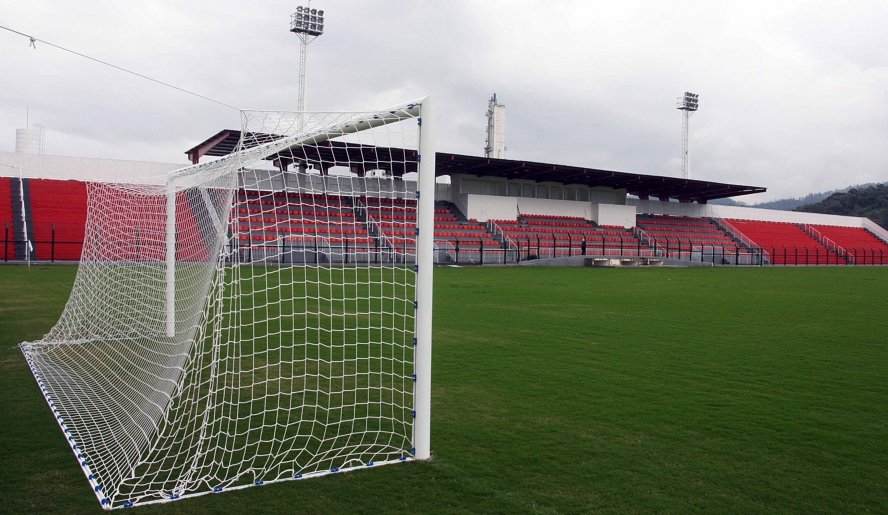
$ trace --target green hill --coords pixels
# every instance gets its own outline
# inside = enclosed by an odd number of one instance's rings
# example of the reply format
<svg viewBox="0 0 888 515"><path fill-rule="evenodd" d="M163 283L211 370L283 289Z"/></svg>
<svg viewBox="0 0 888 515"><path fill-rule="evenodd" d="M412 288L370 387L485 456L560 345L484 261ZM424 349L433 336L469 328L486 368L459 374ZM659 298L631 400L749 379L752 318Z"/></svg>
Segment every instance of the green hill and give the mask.
<svg viewBox="0 0 888 515"><path fill-rule="evenodd" d="M865 217L870 219L884 228L888 226L888 185L882 184L863 188L850 190L844 193L835 193L818 203L797 207L795 211Z"/></svg>
<svg viewBox="0 0 888 515"><path fill-rule="evenodd" d="M846 187L841 189L831 190L823 192L811 193L801 197L784 198L775 200L751 204L729 198L721 199L716 199L709 202L711 204L735 206L777 210L792 211L799 207L816 203L824 200L835 193L845 193L853 189L860 189L877 185L874 183L866 183Z"/></svg>

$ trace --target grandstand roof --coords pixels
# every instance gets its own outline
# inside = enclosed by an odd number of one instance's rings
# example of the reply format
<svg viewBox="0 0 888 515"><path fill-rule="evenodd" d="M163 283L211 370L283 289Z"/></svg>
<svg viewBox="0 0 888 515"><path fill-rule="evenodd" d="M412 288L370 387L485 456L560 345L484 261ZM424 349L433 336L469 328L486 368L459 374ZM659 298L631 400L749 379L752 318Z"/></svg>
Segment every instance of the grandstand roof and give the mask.
<svg viewBox="0 0 888 515"><path fill-rule="evenodd" d="M604 170L591 168L517 160L489 158L442 152L436 154L436 176L464 173L484 177L532 180L539 182L547 181L626 190L630 194L643 198L674 199L684 202L706 202L710 200L765 192L766 188L760 187ZM357 162L373 163L373 168L386 169L396 176L416 171L415 151L398 148L378 147L329 141L318 147L305 147L286 151L267 158L288 163L304 160L322 167L353 165ZM185 152L194 164L203 156L221 157L233 152L241 138L241 132L236 130L224 130ZM250 139L263 143L282 137L269 134L252 134Z"/></svg>

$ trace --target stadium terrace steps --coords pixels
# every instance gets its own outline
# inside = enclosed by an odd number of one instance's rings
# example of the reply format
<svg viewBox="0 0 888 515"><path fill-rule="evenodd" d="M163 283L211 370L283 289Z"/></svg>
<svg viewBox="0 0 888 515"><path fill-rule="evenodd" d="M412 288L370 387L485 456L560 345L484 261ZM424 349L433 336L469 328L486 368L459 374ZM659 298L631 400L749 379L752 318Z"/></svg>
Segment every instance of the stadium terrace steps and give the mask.
<svg viewBox="0 0 888 515"><path fill-rule="evenodd" d="M516 220L493 220L488 225L467 219L451 202L435 202L435 243L452 254L457 245L465 254L479 253L482 245L494 262L504 249L520 252L523 260L534 255L564 256L582 253L584 244L589 254L649 255L667 249L681 259L708 259L712 254L748 256L754 252L707 218L638 215L636 226L644 232L600 225L575 217L525 213ZM307 246L326 244L362 251L394 246L408 251L414 248L416 220L416 200L257 191L237 190L230 223L241 248L259 249L282 245ZM772 255L772 264L884 264L888 264L888 245L864 229L731 220L736 227ZM80 258L86 214L86 185L80 181L24 180L29 231L35 250L32 259L76 260ZM0 222L10 222L10 239L21 239L21 209L15 209L22 182L15 178L0 178ZM121 246L121 253L143 256L152 251L138 246L138 233L163 228L162 210L147 217L143 228L122 228L117 240L134 244ZM206 259L203 230L192 221L202 204L189 198L181 219L195 255L191 259ZM24 245L8 245L10 259L24 259ZM845 247L849 260L843 260L833 247ZM55 245L51 244L55 222Z"/></svg>
<svg viewBox="0 0 888 515"><path fill-rule="evenodd" d="M78 181L65 181L38 179L30 179L30 187L32 216L34 220L34 235L36 243L35 248L36 259L79 260L81 256L87 210L87 198L86 183ZM52 242L54 238L55 243L54 248Z"/></svg>
<svg viewBox="0 0 888 515"><path fill-rule="evenodd" d="M236 196L233 223L240 235L239 239L242 245L261 245L282 240L293 244L310 246L318 242L352 245L358 250L393 247L410 251L415 247L416 201L411 199L392 199L364 197L347 197L302 195L295 193L268 195L257 192L240 190ZM435 243L458 245L465 251L479 250L482 244L486 247L499 248L500 244L486 228L475 220L467 220L445 203L435 203Z"/></svg>
<svg viewBox="0 0 888 515"><path fill-rule="evenodd" d="M468 218L451 202L447 201L435 201L435 207L436 211L440 209L449 211L459 222L469 222Z"/></svg>
<svg viewBox="0 0 888 515"><path fill-rule="evenodd" d="M864 228L814 225L810 226L816 231L812 236L825 245L827 242L818 238L818 234L830 240L835 244L845 249L856 264L879 264L888 263L888 244Z"/></svg>
<svg viewBox="0 0 888 515"><path fill-rule="evenodd" d="M15 243L10 245L14 248L15 260L37 259L33 248L28 249L27 242L34 242L34 227L30 201L30 179L10 179L10 190L12 202L12 229L10 237ZM27 228L27 235L24 234Z"/></svg>
<svg viewBox="0 0 888 515"><path fill-rule="evenodd" d="M271 246L313 247L320 244L347 247L359 252L364 252L371 248L374 240L369 233L366 213L358 210L351 197L332 195L319 195L291 192L266 192L240 189L235 196L231 226L238 233L238 243L242 250L266 249Z"/></svg>
<svg viewBox="0 0 888 515"><path fill-rule="evenodd" d="M14 239L13 213L12 202L11 178L6 177L0 177L0 230L4 230L5 241ZM6 260L6 252L14 253L14 249L8 248L12 245L7 243L7 248L3 249L3 256Z"/></svg>
<svg viewBox="0 0 888 515"><path fill-rule="evenodd" d="M435 208L436 212L435 221L435 241L439 246L449 244L454 246L459 245L461 251L479 251L483 243L485 250L502 248L502 244L488 229L486 225L473 219L469 220L450 202L436 202Z"/></svg>
<svg viewBox="0 0 888 515"><path fill-rule="evenodd" d="M548 215L542 214L522 214L515 220L493 220L501 232L501 235L517 247L536 248L538 254L543 254L542 249L553 249L547 253L554 257L582 254L585 247L587 254L608 254L637 255L641 249L639 242L631 230L620 227L602 227L581 217Z"/></svg>
<svg viewBox="0 0 888 515"><path fill-rule="evenodd" d="M708 218L681 216L657 215L639 215L637 219L638 235L642 237L645 244L675 259L695 261L706 261L723 264L751 264L755 262L756 253L724 230Z"/></svg>
<svg viewBox="0 0 888 515"><path fill-rule="evenodd" d="M845 264L848 262L834 251L820 242L798 225L790 223L730 219L729 222L750 239L770 254L771 264L788 265Z"/></svg>
<svg viewBox="0 0 888 515"><path fill-rule="evenodd" d="M740 245L728 234L723 231L715 224L705 218L677 217L669 217L662 215L654 215L652 216L639 216L636 221L637 227L646 233L648 237L661 246L667 241L673 240L677 243L684 243L688 245L723 246L728 250L733 251Z"/></svg>

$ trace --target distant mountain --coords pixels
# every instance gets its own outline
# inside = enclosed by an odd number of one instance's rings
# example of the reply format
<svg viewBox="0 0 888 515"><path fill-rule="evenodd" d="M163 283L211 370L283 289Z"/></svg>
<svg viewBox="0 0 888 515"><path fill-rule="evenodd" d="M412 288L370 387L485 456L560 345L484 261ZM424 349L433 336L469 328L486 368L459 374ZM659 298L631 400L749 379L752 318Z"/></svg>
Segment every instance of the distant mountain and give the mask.
<svg viewBox="0 0 888 515"><path fill-rule="evenodd" d="M797 207L795 211L865 217L870 219L884 228L888 228L888 184L881 184L858 189L853 188L846 192L834 193L819 203Z"/></svg>
<svg viewBox="0 0 888 515"><path fill-rule="evenodd" d="M791 211L803 206L814 204L820 202L837 193L844 193L854 189L866 188L872 186L876 186L875 182L851 186L838 190L833 190L825 192L812 193L800 198L791 198L781 199L755 204L748 204L744 202L731 199L718 199L710 201L710 204L780 210Z"/></svg>

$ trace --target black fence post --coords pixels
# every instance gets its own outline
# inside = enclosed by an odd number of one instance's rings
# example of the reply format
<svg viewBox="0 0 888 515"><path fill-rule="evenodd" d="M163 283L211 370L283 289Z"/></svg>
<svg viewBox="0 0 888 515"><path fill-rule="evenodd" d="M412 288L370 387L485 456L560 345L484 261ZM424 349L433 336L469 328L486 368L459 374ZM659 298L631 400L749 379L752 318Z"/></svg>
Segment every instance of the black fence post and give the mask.
<svg viewBox="0 0 888 515"><path fill-rule="evenodd" d="M606 254L606 236L604 235L602 235L602 255L605 256Z"/></svg>
<svg viewBox="0 0 888 515"><path fill-rule="evenodd" d="M558 257L557 256L557 250L558 246L557 241L557 234L554 233L552 234L553 238L553 247L552 258Z"/></svg>
<svg viewBox="0 0 888 515"><path fill-rule="evenodd" d="M8 262L8 250L9 228L9 224L8 220L5 224L4 250L4 262Z"/></svg>
<svg viewBox="0 0 888 515"><path fill-rule="evenodd" d="M668 237L666 237L666 257L668 258L670 254L670 241ZM681 257L679 254L679 258Z"/></svg>
<svg viewBox="0 0 888 515"><path fill-rule="evenodd" d="M455 243L455 257L457 265L459 263L460 243L458 238L456 238Z"/></svg>
<svg viewBox="0 0 888 515"><path fill-rule="evenodd" d="M541 251L540 247L541 243L540 244L540 239L539 235L536 235L537 245L537 257L538 259L542 257L541 255Z"/></svg>
<svg viewBox="0 0 888 515"><path fill-rule="evenodd" d="M343 259L345 264L349 264L349 251L348 238L346 237L347 238L343 238L344 244L344 254Z"/></svg>
<svg viewBox="0 0 888 515"><path fill-rule="evenodd" d="M568 234L569 245L568 248L568 257L571 257L572 255L572 236L569 232Z"/></svg>
<svg viewBox="0 0 888 515"><path fill-rule="evenodd" d="M516 262L519 263L521 262L521 255L520 238L516 238L517 253Z"/></svg>
<svg viewBox="0 0 888 515"><path fill-rule="evenodd" d="M484 265L484 243L483 236L480 242L480 265Z"/></svg>
<svg viewBox="0 0 888 515"><path fill-rule="evenodd" d="M620 255L622 258L624 251L624 241L622 235L619 236L620 240Z"/></svg>

